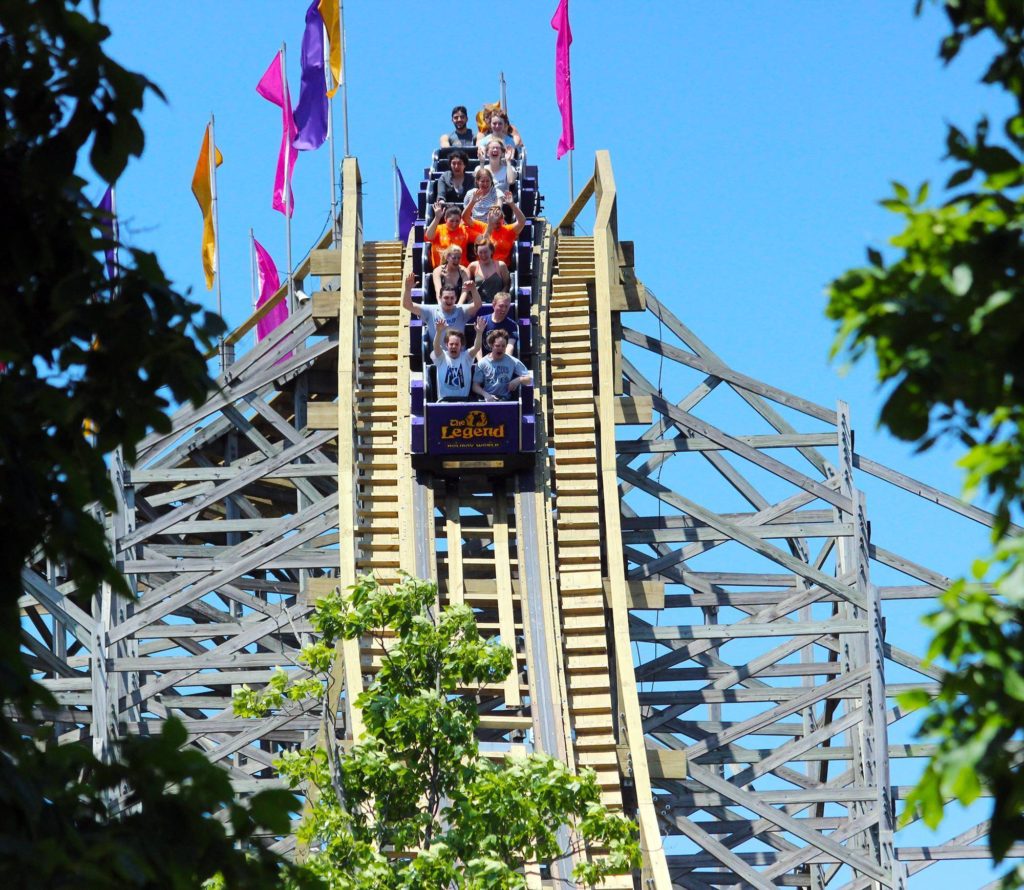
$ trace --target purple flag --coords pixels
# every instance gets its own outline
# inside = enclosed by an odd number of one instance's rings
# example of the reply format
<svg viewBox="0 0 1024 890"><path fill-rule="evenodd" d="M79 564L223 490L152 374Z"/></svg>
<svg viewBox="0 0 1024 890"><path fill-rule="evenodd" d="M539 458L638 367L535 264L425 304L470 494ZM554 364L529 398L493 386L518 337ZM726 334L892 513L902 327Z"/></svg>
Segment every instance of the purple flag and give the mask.
<svg viewBox="0 0 1024 890"><path fill-rule="evenodd" d="M105 269L108 281L113 281L117 277L118 261L117 243L119 236L114 200L114 193L113 186L109 186L98 204L97 208L109 215L109 221L102 221L99 227L104 239L114 243L104 249Z"/></svg>
<svg viewBox="0 0 1024 890"><path fill-rule="evenodd" d="M555 69L555 87L556 99L562 118L562 130L556 151L556 159L560 159L567 151L574 149L574 137L572 103L570 64L570 48L572 37L569 21L568 0L560 0L551 22L551 27L557 31Z"/></svg>
<svg viewBox="0 0 1024 890"><path fill-rule="evenodd" d="M405 182L400 170L396 165L396 169L400 186L400 202L398 210L398 227L399 237L403 242L407 240L409 232L415 223L417 210L417 205Z"/></svg>
<svg viewBox="0 0 1024 890"><path fill-rule="evenodd" d="M328 102L324 61L323 21L318 8L318 0L313 0L305 15L306 25L301 44L301 81L299 97L294 114L298 132L293 141L293 147L298 150L316 150L326 141L328 121Z"/></svg>

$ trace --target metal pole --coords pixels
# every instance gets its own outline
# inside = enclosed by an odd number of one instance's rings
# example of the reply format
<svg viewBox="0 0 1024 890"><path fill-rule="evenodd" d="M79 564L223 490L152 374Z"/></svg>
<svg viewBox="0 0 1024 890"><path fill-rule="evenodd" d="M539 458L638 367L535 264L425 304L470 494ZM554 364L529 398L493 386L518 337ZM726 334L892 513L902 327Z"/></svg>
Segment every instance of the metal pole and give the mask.
<svg viewBox="0 0 1024 890"><path fill-rule="evenodd" d="M346 40L344 23L343 0L339 0L339 26L341 37L341 55L343 120L343 136L345 157L350 157L349 144L348 109L346 55Z"/></svg>
<svg viewBox="0 0 1024 890"><path fill-rule="evenodd" d="M399 207L399 192L398 185L397 164L396 157L392 156L393 178L393 194L395 222L395 239L399 239L400 230Z"/></svg>
<svg viewBox="0 0 1024 890"><path fill-rule="evenodd" d="M329 147L330 180L331 198L330 204L331 208L332 244L336 247L340 240L340 230L338 216L337 185L337 172L335 154L334 135L333 96L329 99L327 139ZM330 63L330 47L325 28L324 52L325 56L324 64L326 84L328 93L334 85Z"/></svg>
<svg viewBox="0 0 1024 890"><path fill-rule="evenodd" d="M255 247L254 230L250 226L250 274L251 296L252 305L254 312L257 307L258 299L258 274Z"/></svg>
<svg viewBox="0 0 1024 890"><path fill-rule="evenodd" d="M114 274L115 278L114 293L116 294L119 289L117 282L120 278L119 244L120 240L117 211L116 190L116 185L111 185L111 230L113 237L114 245L113 249L114 263Z"/></svg>
<svg viewBox="0 0 1024 890"><path fill-rule="evenodd" d="M569 203L571 206L575 198L573 176L573 150L571 149L567 150L568 163L569 196ZM571 225L571 229L574 233L575 225L575 221L569 225Z"/></svg>
<svg viewBox="0 0 1024 890"><path fill-rule="evenodd" d="M219 219L218 200L216 182L216 155L215 124L214 115L211 111L209 127L210 133L208 148L208 162L210 170L211 184L211 200L214 228L214 243L215 251L214 262L217 287L217 313L223 318L220 250ZM227 363L227 349L223 334L219 339L218 350L222 374L226 371Z"/></svg>
<svg viewBox="0 0 1024 890"><path fill-rule="evenodd" d="M503 70L499 75L499 88L500 104L503 111L507 112L507 90Z"/></svg>
<svg viewBox="0 0 1024 890"><path fill-rule="evenodd" d="M283 182L284 194L286 233L286 255L287 271L288 305L289 315L295 311L295 302L292 257L292 233L291 229L292 195L291 184L289 172L291 160L292 145L287 133L285 135L285 157ZM283 100L287 105L290 112L290 93L288 86L286 71L286 44L282 43L280 54L281 75L283 87Z"/></svg>

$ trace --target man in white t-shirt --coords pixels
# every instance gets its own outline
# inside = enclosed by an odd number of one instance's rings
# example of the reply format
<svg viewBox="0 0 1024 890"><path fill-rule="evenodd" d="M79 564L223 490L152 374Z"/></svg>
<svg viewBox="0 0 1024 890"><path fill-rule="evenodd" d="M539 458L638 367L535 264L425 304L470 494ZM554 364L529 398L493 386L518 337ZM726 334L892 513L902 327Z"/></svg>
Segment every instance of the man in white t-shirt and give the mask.
<svg viewBox="0 0 1024 890"><path fill-rule="evenodd" d="M482 347L482 332L484 319L478 319L476 326L477 333L474 348L469 351L464 350L465 335L461 330L446 327L444 318L439 316L435 322L435 333L431 355L431 360L437 369L437 402L468 401L473 380L473 362Z"/></svg>
<svg viewBox="0 0 1024 890"><path fill-rule="evenodd" d="M508 338L507 332L501 329L494 329L487 335L487 343L490 348L490 353L479 360L473 382L473 391L483 397L485 401L503 401L514 400L520 385L531 382L532 378L528 369L519 359L507 354Z"/></svg>

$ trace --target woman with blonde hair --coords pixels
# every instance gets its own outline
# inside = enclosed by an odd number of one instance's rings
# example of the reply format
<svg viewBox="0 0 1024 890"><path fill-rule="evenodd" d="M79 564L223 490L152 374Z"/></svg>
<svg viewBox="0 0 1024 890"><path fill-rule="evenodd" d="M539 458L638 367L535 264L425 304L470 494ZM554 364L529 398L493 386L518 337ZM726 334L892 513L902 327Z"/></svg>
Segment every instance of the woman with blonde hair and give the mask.
<svg viewBox="0 0 1024 890"><path fill-rule="evenodd" d="M489 209L494 206L501 207L504 199L504 194L496 186L494 176L487 165L481 165L474 173L475 188L466 193L463 217L463 221L467 223L472 219L485 221Z"/></svg>
<svg viewBox="0 0 1024 890"><path fill-rule="evenodd" d="M515 154L516 149L523 146L522 140L517 130L510 123L507 115L502 109L496 109L488 116L486 129L477 136L477 145L478 155L483 159L486 144L492 138L497 138L505 147L506 159L511 161Z"/></svg>
<svg viewBox="0 0 1024 890"><path fill-rule="evenodd" d="M508 191L516 180L516 173L515 168L507 159L504 145L499 139L492 137L487 143L485 149L484 162L492 174L495 185L503 192Z"/></svg>
<svg viewBox="0 0 1024 890"><path fill-rule="evenodd" d="M454 288L457 295L461 297L465 283L471 279L466 267L462 264L463 254L462 247L457 244L450 244L442 253L442 263L436 266L431 274L434 288L434 294L439 297L444 287Z"/></svg>

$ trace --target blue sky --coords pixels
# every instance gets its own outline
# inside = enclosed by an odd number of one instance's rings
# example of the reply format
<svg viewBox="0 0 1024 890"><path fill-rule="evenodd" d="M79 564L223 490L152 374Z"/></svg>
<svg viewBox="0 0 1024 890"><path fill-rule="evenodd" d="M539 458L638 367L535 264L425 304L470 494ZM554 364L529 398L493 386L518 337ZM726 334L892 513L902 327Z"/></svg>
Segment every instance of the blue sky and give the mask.
<svg viewBox="0 0 1024 890"><path fill-rule="evenodd" d="M645 2L630 6L598 0L574 0L572 64L576 129L575 176L577 189L592 168L594 149L610 149L619 188L621 235L636 242L637 274L726 359L742 363L744 371L828 404L841 395L850 401L858 428L873 426L878 404L867 372L841 381L826 359L833 330L822 314L824 285L895 231L892 216L876 206L891 180L943 179L944 122L970 125L979 111L1000 98L977 83L982 57L976 52L947 69L935 57L944 18L933 8L915 20L911 1ZM130 241L156 250L173 281L213 306L216 298L204 288L199 257L200 217L189 187L204 125L212 110L225 162L219 172L224 311L230 325L241 323L250 308L249 227L284 269L284 217L270 209L271 184L280 135L279 111L255 94L255 84L282 42L287 42L292 96L298 92L298 54L305 2L160 3L108 0L102 10L114 33L108 48L122 63L148 74L167 95L167 104L151 99L144 116L148 147L119 183L118 208ZM431 13L422 3L348 3L345 8L351 152L359 158L364 182L367 238L393 236L392 153L410 182L417 181L455 102L474 107L496 98L499 72L506 73L510 116L523 132L552 219L567 207L567 162L553 159L559 124L553 93L553 2L528 0L500 13L502 27L484 26L486 6ZM328 218L329 165L326 147L297 159L293 253L297 261L323 230Z"/></svg>
<svg viewBox="0 0 1024 890"><path fill-rule="evenodd" d="M827 357L834 331L823 315L825 284L896 232L896 219L877 205L894 178L914 187L926 178L940 184L951 172L942 162L946 122L970 128L980 112L1000 113L1002 97L979 84L985 49L971 49L948 69L936 57L946 19L932 6L915 19L912 0L681 0L618 2L571 0L576 187L588 177L596 148L610 150L618 187L620 236L634 241L638 276L704 341L743 372L832 407L839 397L850 402L858 449L953 492L960 488L952 451L940 449L921 457L874 430L880 400L867 366L843 377ZM232 328L244 320L250 308L249 227L284 269L284 218L269 207L280 134L280 112L255 94L255 84L284 41L293 100L298 96L298 54L306 2L274 0L163 3L107 0L102 11L114 33L107 50L124 65L147 73L166 93L167 104L151 99L143 118L148 146L118 184L123 237L158 254L172 281L213 308L216 295L205 290L200 261L200 216L189 186L204 126L212 110L224 161L218 176L225 317ZM455 103L475 108L497 98L500 71L507 79L509 116L523 134L531 163L538 163L546 217L557 221L568 204L567 163L554 158L560 123L553 92L554 0L460 5L351 0L345 6L350 144L363 174L366 238L393 237L392 154L411 184L418 180ZM297 159L293 257L298 261L326 228L330 206L327 147ZM875 523L896 530L920 558L953 575L985 548L982 533L951 547L931 530L875 513ZM341 108L334 103L341 162Z"/></svg>
<svg viewBox="0 0 1024 890"><path fill-rule="evenodd" d="M834 328L823 316L825 284L897 231L895 218L877 205L893 178L914 186L925 178L940 184L950 172L941 162L947 121L970 128L980 111L1000 112L1001 96L978 83L986 54L974 47L948 69L936 57L946 18L931 5L916 19L911 0L866 0L853 4L822 0L638 2L629 6L604 0L572 0L576 188L589 176L596 148L610 150L619 190L620 236L635 241L638 276L721 356L747 373L827 405L848 400L860 448L955 492L961 484L952 452L939 449L906 465L912 450L874 431L880 400L867 365L845 376L827 359ZM167 3L108 0L102 10L114 33L107 47L123 64L146 73L163 89L168 102L151 99L144 114L147 148L118 183L123 236L156 252L174 283L214 308L216 294L205 291L200 260L200 216L189 186L204 126L213 111L224 162L218 173L224 313L234 327L251 311L248 228L285 268L284 220L269 204L280 135L280 111L255 94L255 85L282 42L288 45L288 72L294 100L298 92L298 54L306 2L264 0ZM391 238L394 233L391 157L395 155L410 184L417 182L456 102L474 108L497 97L500 72L506 75L510 116L523 134L531 163L538 163L546 216L557 220L568 205L567 164L554 158L560 123L553 92L553 0L528 0L499 13L501 27L486 26L487 6L443 7L438 15L419 3L350 1L345 7L351 153L358 157L363 177L366 238ZM327 146L297 159L292 249L296 263L323 232L328 220L330 178ZM340 159L341 110L335 101Z"/></svg>

